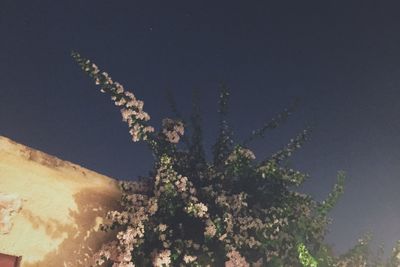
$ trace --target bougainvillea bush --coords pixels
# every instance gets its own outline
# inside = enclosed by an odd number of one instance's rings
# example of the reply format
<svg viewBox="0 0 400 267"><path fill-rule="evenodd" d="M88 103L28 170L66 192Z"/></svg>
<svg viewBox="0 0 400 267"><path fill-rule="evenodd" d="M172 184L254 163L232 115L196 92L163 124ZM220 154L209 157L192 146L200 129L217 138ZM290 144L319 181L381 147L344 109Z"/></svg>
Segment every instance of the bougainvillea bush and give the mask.
<svg viewBox="0 0 400 267"><path fill-rule="evenodd" d="M344 173L339 173L337 183L325 201L318 202L308 195L296 192L296 188L304 182L306 175L289 167L288 159L308 138L308 130L303 131L270 157L259 160L248 147L249 143L285 121L292 111L292 107L285 110L258 130L252 132L249 138L240 143L234 143L226 117L229 91L222 85L219 98L219 133L213 149L213 160L207 160L203 149L200 113L197 108L188 123L175 111L175 118L164 118L159 131L149 123L151 117L143 110L143 102L91 62L74 52L72 56L87 74L93 79L103 93L110 95L113 102L120 109L123 121L127 123L129 132L134 142L141 141L147 143L154 156L154 167L148 178L141 178L136 181L122 181L120 185L123 195L121 201L122 210L108 212L107 223L102 226L104 230L118 230L114 240L104 245L93 257L93 265L100 266L191 266L332 266L339 263L353 262L351 256L335 259L323 242L329 220L327 215L343 191ZM189 128L191 135L185 135Z"/></svg>

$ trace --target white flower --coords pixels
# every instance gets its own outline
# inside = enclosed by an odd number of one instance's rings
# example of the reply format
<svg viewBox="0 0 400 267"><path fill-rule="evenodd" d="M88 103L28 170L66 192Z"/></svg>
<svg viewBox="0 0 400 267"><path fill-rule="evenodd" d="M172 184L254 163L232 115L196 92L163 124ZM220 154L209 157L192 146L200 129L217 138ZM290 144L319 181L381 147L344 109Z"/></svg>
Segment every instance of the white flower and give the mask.
<svg viewBox="0 0 400 267"><path fill-rule="evenodd" d="M183 192L186 191L188 179L186 178L188 177L182 176L176 181L175 180L175 184L177 188L178 193L179 192Z"/></svg>
<svg viewBox="0 0 400 267"><path fill-rule="evenodd" d="M117 106L121 106L125 105L126 101L124 98L119 99L121 100L115 101L115 105Z"/></svg>
<svg viewBox="0 0 400 267"><path fill-rule="evenodd" d="M163 131L162 131L168 142L173 143L178 143L180 139L180 138L184 133L184 127L182 122L173 120L168 118L164 118L162 122L163 126Z"/></svg>
<svg viewBox="0 0 400 267"><path fill-rule="evenodd" d="M167 225L165 224L159 224L158 228L160 232L164 232L167 228Z"/></svg>
<svg viewBox="0 0 400 267"><path fill-rule="evenodd" d="M171 257L170 259L171 253L171 251L167 249L161 251L155 250L151 253L152 257L152 262L154 267L163 267L170 266L171 262Z"/></svg>
<svg viewBox="0 0 400 267"><path fill-rule="evenodd" d="M227 255L227 256L229 259L229 260L225 262L225 267L250 267L249 263L247 263L246 259L240 255L240 253L235 250L231 250Z"/></svg>
<svg viewBox="0 0 400 267"><path fill-rule="evenodd" d="M123 118L123 121L126 122L131 119L131 116L134 115L134 111L130 109L123 108L122 110L121 108L121 114Z"/></svg>
<svg viewBox="0 0 400 267"><path fill-rule="evenodd" d="M208 210L207 206L202 203L197 203L196 205L195 203L195 208L197 211L198 216L200 217L204 217L206 214L206 213Z"/></svg>
<svg viewBox="0 0 400 267"><path fill-rule="evenodd" d="M215 235L217 231L217 230L213 222L209 219L206 221L206 225L204 235L210 237L216 236Z"/></svg>
<svg viewBox="0 0 400 267"><path fill-rule="evenodd" d="M197 258L197 256L186 255L185 254L183 259L185 263L189 263L194 262Z"/></svg>

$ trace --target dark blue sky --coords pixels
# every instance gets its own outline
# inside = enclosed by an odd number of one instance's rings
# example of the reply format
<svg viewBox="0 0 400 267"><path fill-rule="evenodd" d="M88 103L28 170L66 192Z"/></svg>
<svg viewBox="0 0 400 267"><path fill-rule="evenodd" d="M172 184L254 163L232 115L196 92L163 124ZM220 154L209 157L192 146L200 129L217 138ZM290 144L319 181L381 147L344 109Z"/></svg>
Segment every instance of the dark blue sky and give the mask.
<svg viewBox="0 0 400 267"><path fill-rule="evenodd" d="M162 117L170 115L164 92L169 88L176 96L176 101L184 113L189 113L192 89L201 91L206 145L212 145L216 131L217 85L224 81L231 89L232 97L230 118L238 140L283 109L297 96L301 99L300 108L286 124L252 146L260 160L284 144L308 124L314 125L312 139L293 157L293 164L312 175L304 189L320 200L332 189L338 170L346 170L348 177L344 195L331 215L334 220L328 240L341 251L353 245L362 233L371 229L378 243L384 241L390 248L400 236L400 195L400 119L400 30L399 5L371 1L274 1L214 1L30 1L0 0L0 134L19 142L116 178L133 179L139 175L146 175L151 166L151 155L144 145L132 143L119 112L105 95L101 94L70 58L70 50L76 50L90 58L145 102L145 109L152 117L153 125L159 125Z"/></svg>

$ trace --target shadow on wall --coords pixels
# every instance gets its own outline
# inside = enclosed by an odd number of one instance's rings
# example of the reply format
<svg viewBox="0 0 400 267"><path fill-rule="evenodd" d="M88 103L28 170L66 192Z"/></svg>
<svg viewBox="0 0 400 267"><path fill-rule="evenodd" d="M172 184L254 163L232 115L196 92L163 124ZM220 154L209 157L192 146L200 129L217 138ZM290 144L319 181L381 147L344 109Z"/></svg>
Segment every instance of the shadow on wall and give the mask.
<svg viewBox="0 0 400 267"><path fill-rule="evenodd" d="M92 188L87 188L74 195L74 199L78 207L78 211L70 211L70 216L74 221L76 225L64 224L54 220L50 220L45 222L39 218L35 217L31 214L26 214L35 229L40 227L44 227L47 234L52 238L59 238L62 236L68 236L59 246L56 250L49 253L39 262L31 263L24 263L22 256L22 266L27 267L60 266L76 267L81 266L88 266L88 261L91 255L99 249L103 243L108 241L115 235L94 229L98 224L97 217L104 217L108 210L113 209L119 209L118 200L114 194L106 192L97 191Z"/></svg>

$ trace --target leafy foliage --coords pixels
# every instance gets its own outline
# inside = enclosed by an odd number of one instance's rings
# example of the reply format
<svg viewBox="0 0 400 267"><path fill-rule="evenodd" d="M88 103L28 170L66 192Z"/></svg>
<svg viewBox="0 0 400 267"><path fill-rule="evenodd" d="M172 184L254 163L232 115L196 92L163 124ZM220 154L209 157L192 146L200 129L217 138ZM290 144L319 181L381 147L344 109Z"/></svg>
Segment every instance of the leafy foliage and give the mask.
<svg viewBox="0 0 400 267"><path fill-rule="evenodd" d="M299 255L299 259L301 263L304 267L317 267L318 265L317 261L314 258L309 252L305 246L304 244L300 243L297 247L297 248Z"/></svg>

